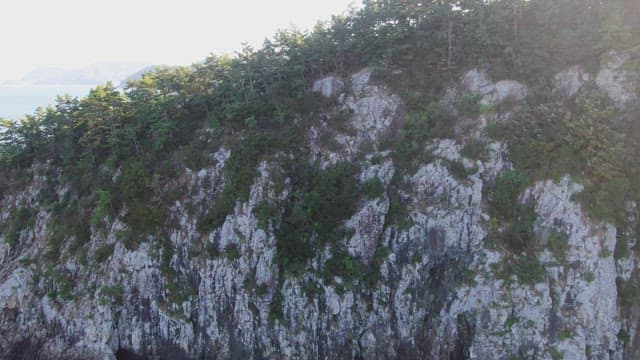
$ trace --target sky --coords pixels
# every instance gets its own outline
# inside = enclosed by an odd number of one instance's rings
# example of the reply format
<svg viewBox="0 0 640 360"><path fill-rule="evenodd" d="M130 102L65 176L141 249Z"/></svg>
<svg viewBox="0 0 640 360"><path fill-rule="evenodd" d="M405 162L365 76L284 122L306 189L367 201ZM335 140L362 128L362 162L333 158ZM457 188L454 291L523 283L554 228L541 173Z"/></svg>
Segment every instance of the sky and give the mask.
<svg viewBox="0 0 640 360"><path fill-rule="evenodd" d="M277 30L295 26L300 29L309 29L319 20L328 20L332 14L340 14L348 9L353 0L120 0L21 0L17 1L4 1L0 8L0 80L18 80L31 70L41 67L77 68L101 62L124 62L172 65L188 65L202 60L211 53L219 54L240 49L242 41L256 47L260 46L265 38L273 36Z"/></svg>

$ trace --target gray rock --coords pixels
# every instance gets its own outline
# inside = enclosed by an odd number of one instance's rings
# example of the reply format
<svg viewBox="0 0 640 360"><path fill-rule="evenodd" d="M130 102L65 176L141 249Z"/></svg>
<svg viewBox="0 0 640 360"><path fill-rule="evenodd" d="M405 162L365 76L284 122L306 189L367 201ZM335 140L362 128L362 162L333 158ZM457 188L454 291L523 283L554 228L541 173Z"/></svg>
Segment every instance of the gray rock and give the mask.
<svg viewBox="0 0 640 360"><path fill-rule="evenodd" d="M636 88L633 82L631 81L629 72L624 68L624 64L628 61L630 55L613 51L608 54L609 60L598 73L595 80L598 87L610 97L618 108L623 108L629 103L637 100Z"/></svg>
<svg viewBox="0 0 640 360"><path fill-rule="evenodd" d="M217 163L196 173L187 169L172 185L185 187L189 193L171 205L168 219L174 226L169 235L171 253L158 246L159 238L147 237L135 251L123 247L120 234L126 229L124 209L103 231L94 231L88 249L89 257L104 244L114 244L114 253L104 263L83 265L70 255L54 274L44 275L46 269L37 262L18 262L19 257L34 259L46 249L51 216L46 208L41 210L32 229L21 233L19 251L0 244L0 351L7 354L28 339L45 357L114 359L117 349L128 349L147 358L449 358L466 353L470 359L508 358L518 354L528 358L550 359L552 351L562 351L567 358L608 358L620 359L624 354L617 338L623 320L617 304L616 277L629 278L637 265L635 254L616 262L613 258L617 232L613 226L590 219L571 198L583 188L566 177L557 183L542 180L521 194L521 201L531 201L538 217L534 227L542 240L554 231L567 233L567 249L564 263L543 247L534 254L544 268L544 280L536 284L519 283L517 276L502 276L496 269L515 255L490 243L494 230L484 194L486 185L510 167L505 144L489 142L487 159L473 161L460 156L462 145L453 139L436 139L422 145L432 152L434 159L403 178L398 191L409 212L408 226L401 228L390 222L388 214L391 204L387 195L359 201L358 210L342 225L353 231L335 243L362 261L363 277L350 284L346 276L329 279L322 275L333 244L322 246L305 271L294 276L278 270L277 223L259 229L254 210L265 199L285 201L291 194L291 180L276 188L272 177L279 171L275 162L261 161L247 200L238 202L221 227L203 235L196 226L198 211L212 207L225 183L224 166L231 153L224 148L211 155ZM349 118L350 131L336 134L337 149L324 149L318 140L325 124L313 125L307 137L316 156L324 168L343 160L361 162L360 182L376 177L388 188L396 172L390 154L376 147L402 118L402 101L385 86L371 83L372 70L366 69L352 76L349 92L340 78L329 77L314 84L314 91L343 100L339 106L352 112ZM483 95L483 101L494 103L521 99L528 93L526 85L507 79L494 84L485 72L473 69L464 76L460 87ZM15 207L24 203L35 204L46 179L39 175L23 190L0 199L0 222L6 223ZM569 95L580 89L580 70L569 70L558 78L557 88ZM74 284L69 300L46 295L63 274ZM447 164L451 161L460 161L470 174L464 179L453 176ZM238 254L225 253L227 246L236 246ZM378 247L388 248L388 253L375 254ZM364 155L362 144L373 143ZM630 325L629 332L634 335L638 324ZM601 84L612 84L604 73ZM110 286L116 298L103 291ZM62 186L56 193L69 191Z"/></svg>
<svg viewBox="0 0 640 360"><path fill-rule="evenodd" d="M489 104L498 104L507 101L517 102L523 100L528 94L528 89L526 85L514 80L501 80L494 84L485 70L473 69L463 75L462 82L462 86L466 91L482 95L481 103L486 105Z"/></svg>
<svg viewBox="0 0 640 360"><path fill-rule="evenodd" d="M554 80L554 91L559 95L563 97L568 98L575 96L577 94L584 84L588 83L592 80L591 75L586 72L583 66L579 65L575 65L555 75Z"/></svg>
<svg viewBox="0 0 640 360"><path fill-rule="evenodd" d="M312 88L313 91L321 93L324 97L329 98L334 98L341 93L344 89L344 81L338 77L334 76L330 76L319 80L315 81Z"/></svg>

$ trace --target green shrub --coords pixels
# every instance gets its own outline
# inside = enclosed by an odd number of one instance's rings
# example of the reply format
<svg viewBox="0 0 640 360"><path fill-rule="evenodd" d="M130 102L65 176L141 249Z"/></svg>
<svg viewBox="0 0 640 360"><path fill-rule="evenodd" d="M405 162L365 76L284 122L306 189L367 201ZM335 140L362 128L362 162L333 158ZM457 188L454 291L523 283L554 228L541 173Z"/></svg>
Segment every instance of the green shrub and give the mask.
<svg viewBox="0 0 640 360"><path fill-rule="evenodd" d="M454 136L454 126L455 122L453 116L444 108L440 104L433 103L422 107L418 110L407 115L403 128L398 130L395 135L394 144L394 159L399 170L405 172L413 172L417 165L427 163L431 161L432 157L430 153L426 148L427 142L432 139L439 138L449 138Z"/></svg>
<svg viewBox="0 0 640 360"><path fill-rule="evenodd" d="M342 223L357 210L357 204L359 197L359 188L356 176L356 168L350 164L341 163L323 171L317 168L304 165L292 167L290 176L293 181L293 193L283 213L281 223L276 235L279 261L285 268L301 270L307 260L314 256L319 245L335 242L345 235Z"/></svg>
<svg viewBox="0 0 640 360"><path fill-rule="evenodd" d="M151 191L150 192L151 177L141 161L133 158L124 164L121 175L117 178L117 186L126 203L133 203L140 202L147 198Z"/></svg>
<svg viewBox="0 0 640 360"><path fill-rule="evenodd" d="M65 270L61 270L53 266L49 265L46 268L43 274L45 285L47 289L47 295L53 300L59 300L67 301L73 299L72 293L74 289L75 285L70 276Z"/></svg>
<svg viewBox="0 0 640 360"><path fill-rule="evenodd" d="M409 140L405 130L401 129L395 135L393 146L394 153L393 154L395 164L399 172L412 174L417 171L419 166L432 162L434 158L430 150L425 145L423 142L414 142Z"/></svg>
<svg viewBox="0 0 640 360"><path fill-rule="evenodd" d="M637 273L631 276L629 280L625 281L620 278L616 280L617 289L618 293L618 301L621 307L625 308L629 308L636 305L640 304L640 279Z"/></svg>
<svg viewBox="0 0 640 360"><path fill-rule="evenodd" d="M75 287L74 282L67 276L63 274L57 277L57 286L58 284L57 293L58 297L63 300L68 301L73 299L72 293Z"/></svg>
<svg viewBox="0 0 640 360"><path fill-rule="evenodd" d="M558 334L558 339L562 341L562 340L573 339L574 337L573 333L570 330L566 329L562 329Z"/></svg>
<svg viewBox="0 0 640 360"><path fill-rule="evenodd" d="M478 93L466 93L459 99L458 106L458 111L463 115L469 117L477 117L480 113L480 100L482 99L482 95Z"/></svg>
<svg viewBox="0 0 640 360"><path fill-rule="evenodd" d="M334 276L342 279L342 287L347 290L352 289L356 283L362 279L365 274L365 269L360 259L352 257L348 254L346 250L339 246L334 246L332 249L332 256L324 263L324 271L325 283L329 284L333 283Z"/></svg>
<svg viewBox="0 0 640 360"><path fill-rule="evenodd" d="M385 190L384 184L382 182L378 177L373 177L365 181L362 185L362 191L367 199L375 199L380 197L384 194Z"/></svg>
<svg viewBox="0 0 640 360"><path fill-rule="evenodd" d="M517 316L511 315L505 320L504 326L506 329L511 330L512 327L520 321L520 320Z"/></svg>
<svg viewBox="0 0 640 360"><path fill-rule="evenodd" d="M194 143L196 144L192 143L179 147L178 154L181 162L188 168L192 170L196 171L202 168L206 165L208 161L204 147L198 142Z"/></svg>
<svg viewBox="0 0 640 360"><path fill-rule="evenodd" d="M387 213L385 221L387 225L394 225L401 229L405 229L411 226L411 221L409 212L408 205L396 187L389 190L389 209Z"/></svg>
<svg viewBox="0 0 640 360"><path fill-rule="evenodd" d="M208 258L212 260L217 258L220 256L220 252L218 247L216 244L209 242L206 243L205 250L208 257Z"/></svg>
<svg viewBox="0 0 640 360"><path fill-rule="evenodd" d="M100 292L100 299L99 301L100 305L109 305L107 304L122 305L123 303L123 297L124 291L122 285L106 285L101 287Z"/></svg>
<svg viewBox="0 0 640 360"><path fill-rule="evenodd" d="M474 160L484 160L487 155L487 146L485 142L481 140L473 138L475 139L469 139L461 150L460 153L463 157L468 158Z"/></svg>
<svg viewBox="0 0 640 360"><path fill-rule="evenodd" d="M510 258L501 265L502 269L498 275L509 282L511 276L515 275L517 277L518 281L524 284L533 285L544 281L547 275L545 267L541 264L535 255L524 254L526 255L520 255L514 258Z"/></svg>
<svg viewBox="0 0 640 360"><path fill-rule="evenodd" d="M485 194L488 201L490 214L494 217L506 220L512 220L516 215L516 211L518 208L518 199L522 192L531 182L529 177L517 171L505 171L497 178L494 183L488 186Z"/></svg>
<svg viewBox="0 0 640 360"><path fill-rule="evenodd" d="M170 304L181 304L188 301L192 296L197 295L197 289L193 287L191 283L187 281L182 281L177 278L177 274L173 274L167 281L167 302Z"/></svg>
<svg viewBox="0 0 640 360"><path fill-rule="evenodd" d="M552 359L553 360L562 360L566 357L564 357L564 352L558 350L554 348L551 348L550 351L550 355Z"/></svg>
<svg viewBox="0 0 640 360"><path fill-rule="evenodd" d="M200 232L207 233L221 226L224 222L228 214L232 213L238 200L243 201L248 199L250 188L254 179L258 174L257 166L259 159L267 154L272 148L273 140L269 135L261 134L257 132L250 132L244 139L231 145L231 154L225 165L225 186L216 198L212 208L207 210L198 220L198 229Z"/></svg>
<svg viewBox="0 0 640 360"><path fill-rule="evenodd" d="M29 207L20 207L15 211L14 211L10 220L9 230L5 238L5 242L13 247L18 243L20 236L22 231L35 225L35 219L37 212Z"/></svg>
<svg viewBox="0 0 640 360"><path fill-rule="evenodd" d="M374 258L374 264L379 267L387 258L391 253L391 251L388 247L384 246L378 246L375 251Z"/></svg>
<svg viewBox="0 0 640 360"><path fill-rule="evenodd" d="M103 262L107 260L113 253L114 249L114 245L112 244L107 244L97 249L94 254L94 258L95 260L98 264Z"/></svg>
<svg viewBox="0 0 640 360"><path fill-rule="evenodd" d="M628 332L623 329L620 329L617 335L618 340L623 343L625 344L629 342L631 339L631 338Z"/></svg>
<svg viewBox="0 0 640 360"><path fill-rule="evenodd" d="M628 199L636 197L637 191L633 190L636 173L635 167L628 165L627 154L639 152L635 140L622 141L629 137L626 132L633 131L633 126L626 124L622 128L616 112L605 95L594 91L580 93L572 104L557 103L544 99L530 99L537 105L533 106L523 106L514 116L514 121L493 126L488 132L497 138L509 144L509 152L518 172L529 175L533 180L544 179L557 179L566 174L572 175L586 186L584 191L574 196L593 217L621 225L626 221L625 205Z"/></svg>
<svg viewBox="0 0 640 360"><path fill-rule="evenodd" d="M165 204L141 203L133 203L127 214L126 219L132 235L137 238L143 237L147 235L154 235L159 233L162 229L167 219L168 209ZM137 244L136 243L133 248L127 248L131 250L136 248Z"/></svg>
<svg viewBox="0 0 640 360"><path fill-rule="evenodd" d="M590 271L589 271L583 274L583 276L584 280L590 283L594 281L596 277L594 273Z"/></svg>
<svg viewBox="0 0 640 360"><path fill-rule="evenodd" d="M566 252L568 249L568 235L564 232L559 232L554 230L551 233L548 240L548 247L550 251L554 254L555 258L561 261L564 261L566 257Z"/></svg>
<svg viewBox="0 0 640 360"><path fill-rule="evenodd" d="M215 198L213 207L205 212L197 221L197 227L199 232L204 233L209 233L223 224L227 216L232 213L236 203L236 195L233 191L233 187L229 186L230 187L225 186L219 195Z"/></svg>
<svg viewBox="0 0 640 360"><path fill-rule="evenodd" d="M91 228L88 219L79 217L71 224L70 229L70 234L72 235L73 241L70 245L70 251L74 252L78 250L82 247L90 242L91 238Z"/></svg>
<svg viewBox="0 0 640 360"><path fill-rule="evenodd" d="M536 215L534 207L528 204L519 204L515 206L515 213L514 217L506 227L503 232L499 234L499 240L507 249L516 254L523 252L529 252L535 249L537 244L533 229L534 224L536 220Z"/></svg>
<svg viewBox="0 0 640 360"><path fill-rule="evenodd" d="M619 260L627 257L630 255L629 246L629 242L628 237L620 230L622 229L617 229L617 237L615 246L614 251L614 259Z"/></svg>
<svg viewBox="0 0 640 360"><path fill-rule="evenodd" d="M458 180L462 181L463 180L467 179L473 172L465 167L463 163L460 161L447 161L446 163L449 171L452 176Z"/></svg>
<svg viewBox="0 0 640 360"><path fill-rule="evenodd" d="M95 190L95 196L97 198L95 206L94 213L91 219L91 224L96 225L101 222L104 218L113 214L113 195L108 191L100 189Z"/></svg>
<svg viewBox="0 0 640 360"><path fill-rule="evenodd" d="M274 201L266 200L262 200L253 210L253 212L256 217L258 221L258 228L265 230L267 230L270 222L277 218L280 214L280 210L277 205Z"/></svg>
<svg viewBox="0 0 640 360"><path fill-rule="evenodd" d="M240 249L238 245L234 243L230 243L225 246L224 251L225 255L229 260L233 261L238 259L241 257L241 253Z"/></svg>
<svg viewBox="0 0 640 360"><path fill-rule="evenodd" d="M417 111L407 115L406 122L404 126L410 141L418 143L424 143L427 139L442 138L448 138L454 136L454 117L443 107L436 103L432 103Z"/></svg>

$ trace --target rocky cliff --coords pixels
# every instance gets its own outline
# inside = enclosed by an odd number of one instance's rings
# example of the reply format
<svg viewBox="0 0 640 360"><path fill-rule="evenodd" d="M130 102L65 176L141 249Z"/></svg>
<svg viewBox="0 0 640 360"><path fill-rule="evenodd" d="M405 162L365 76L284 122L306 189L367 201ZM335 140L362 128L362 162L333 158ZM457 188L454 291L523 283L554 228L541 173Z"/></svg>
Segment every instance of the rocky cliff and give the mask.
<svg viewBox="0 0 640 360"><path fill-rule="evenodd" d="M509 234L490 209L491 187L513 167L507 145L487 137L487 126L508 122L535 86L511 80L493 81L483 69L469 70L438 102L455 114L455 127L449 136L432 138L421 144L421 152L429 155L414 159L409 171L401 171L385 141L408 120L403 99L367 68L348 77L332 76L317 80L312 88L331 104L309 126L305 140L311 152L309 158L325 171L344 163L357 164L356 182L375 185L368 195L360 198L335 241L321 244L301 270L283 271L278 259L283 225L259 215L265 203L282 204L295 196L294 179L282 176L281 161L261 159L247 199L238 201L219 227L205 230L198 226L197 212L218 202L226 179L224 170L233 150L224 146L207 155L214 164L198 170L186 169L164 186L187 190L172 203L165 222L172 224L166 238L143 236L133 248L124 244L126 207L101 227L92 224L84 261L63 254L59 266L49 266L41 259L49 244L52 211L42 200L53 165L42 163L31 166L33 177L18 191L2 195L0 221L7 225L18 207L33 208L32 221L19 229L15 242L0 241L0 352L3 358L120 359L149 358L287 358L568 359L631 359L638 355L637 311L620 299L619 284L636 275L637 259L630 250L636 242L633 234L591 217L575 198L584 187L570 176L538 181L518 193L513 208L530 208L533 250L513 251L500 242ZM636 100L636 91L627 80L624 56L615 55L602 69L591 73L577 65L555 76L555 98L570 98L586 87L599 88L621 109ZM459 109L460 99L471 94L483 110L469 114ZM55 186L55 198L64 198L70 187L63 183ZM332 119L339 115L346 120L336 127ZM469 151L480 142L483 150ZM68 244L61 252L71 254Z"/></svg>

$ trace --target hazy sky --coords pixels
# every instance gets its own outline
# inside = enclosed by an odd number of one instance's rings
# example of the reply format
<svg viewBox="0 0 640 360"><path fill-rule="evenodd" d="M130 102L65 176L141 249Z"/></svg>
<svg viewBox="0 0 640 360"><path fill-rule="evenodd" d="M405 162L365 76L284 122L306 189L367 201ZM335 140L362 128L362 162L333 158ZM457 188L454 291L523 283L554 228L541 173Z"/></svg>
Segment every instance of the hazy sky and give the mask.
<svg viewBox="0 0 640 360"><path fill-rule="evenodd" d="M17 0L4 2L0 7L0 81L19 79L32 69L39 67L79 67L100 62L133 62L174 65L181 64L187 65L205 58L208 54L227 52L239 49L243 41L258 47L266 37L271 37L277 29L288 28L294 25L302 29L310 28L319 19L329 19L331 14L338 14L348 9L349 5L353 0L123 0Z"/></svg>

